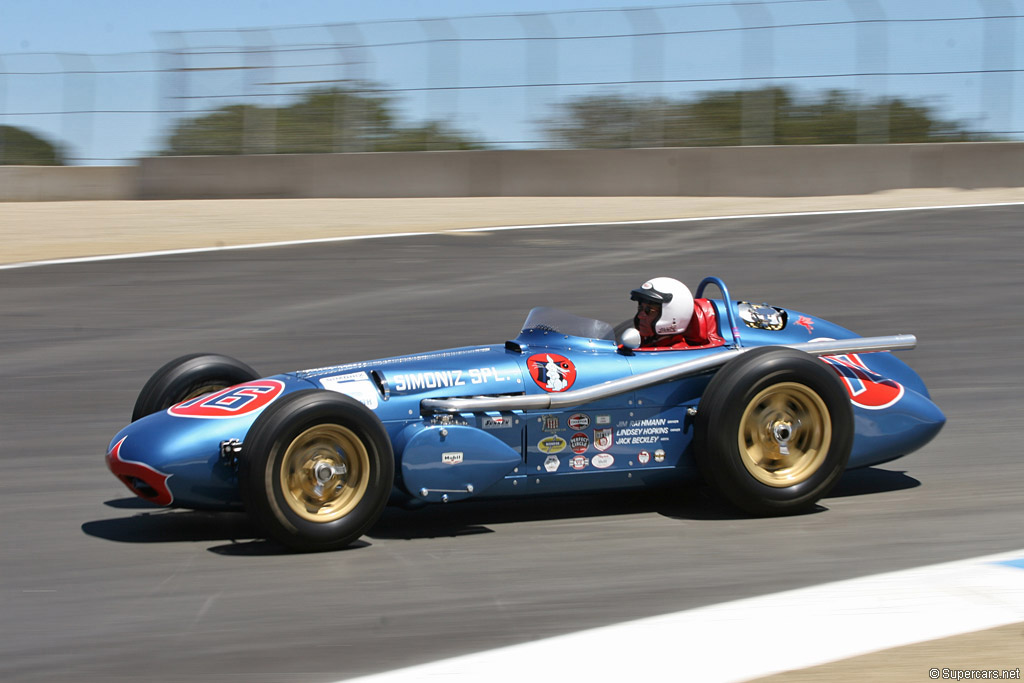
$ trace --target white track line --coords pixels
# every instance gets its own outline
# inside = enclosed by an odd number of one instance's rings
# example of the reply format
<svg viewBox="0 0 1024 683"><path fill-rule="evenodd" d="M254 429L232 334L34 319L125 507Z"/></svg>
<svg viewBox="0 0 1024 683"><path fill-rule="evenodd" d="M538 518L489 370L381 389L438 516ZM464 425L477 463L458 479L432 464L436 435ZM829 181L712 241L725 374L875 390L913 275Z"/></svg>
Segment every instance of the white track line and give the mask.
<svg viewBox="0 0 1024 683"><path fill-rule="evenodd" d="M427 681L511 683L570 679L597 682L660 680L716 682L739 681L812 666L876 651L1024 621L1024 549L1013 552L843 581L624 623L350 680L346 683L400 683ZM919 679L929 681L928 666L943 667L940 661L925 664Z"/></svg>
<svg viewBox="0 0 1024 683"><path fill-rule="evenodd" d="M992 203L837 210L811 211L656 219L570 223L529 224L501 226L490 226L444 230L358 235L210 247L177 249L22 262L0 265L0 270L4 270L42 266L97 262L163 256L316 244L360 240L422 236L450 233L483 232L568 227L588 227L602 225L618 226L746 219L874 213L1011 206L1022 206L1024 202L999 202Z"/></svg>

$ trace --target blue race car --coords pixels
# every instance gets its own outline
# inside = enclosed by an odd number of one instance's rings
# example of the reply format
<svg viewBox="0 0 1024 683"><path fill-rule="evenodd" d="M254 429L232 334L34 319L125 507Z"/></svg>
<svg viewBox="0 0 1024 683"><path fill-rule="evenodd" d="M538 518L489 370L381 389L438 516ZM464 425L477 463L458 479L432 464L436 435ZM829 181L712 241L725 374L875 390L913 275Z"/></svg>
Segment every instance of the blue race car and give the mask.
<svg viewBox="0 0 1024 683"><path fill-rule="evenodd" d="M351 544L374 524L387 504L444 503L471 498L558 494L670 485L698 476L739 509L758 516L805 512L831 489L845 469L880 464L922 448L946 422L918 375L888 351L915 347L913 335L862 338L824 319L779 307L732 300L723 281L707 277L698 287L685 330L672 345L645 346L630 320L618 326L548 308L533 308L516 338L495 345L467 347L305 370L263 378L246 364L222 355L193 353L161 367L141 390L130 423L112 439L105 459L111 471L137 496L160 505L196 509L245 509L270 537L297 551L330 550ZM702 297L708 284L719 288L721 300Z"/></svg>

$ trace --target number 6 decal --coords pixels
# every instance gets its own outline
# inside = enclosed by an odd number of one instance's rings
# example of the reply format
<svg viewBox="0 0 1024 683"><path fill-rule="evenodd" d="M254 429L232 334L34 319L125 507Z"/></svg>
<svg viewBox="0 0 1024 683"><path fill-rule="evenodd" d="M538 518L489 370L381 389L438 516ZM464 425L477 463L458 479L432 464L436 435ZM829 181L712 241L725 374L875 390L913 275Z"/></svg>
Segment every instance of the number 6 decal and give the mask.
<svg viewBox="0 0 1024 683"><path fill-rule="evenodd" d="M278 397L284 391L284 383L278 380L256 380L191 399L175 405L168 409L168 414L179 417L210 419L232 418L253 413L261 410Z"/></svg>

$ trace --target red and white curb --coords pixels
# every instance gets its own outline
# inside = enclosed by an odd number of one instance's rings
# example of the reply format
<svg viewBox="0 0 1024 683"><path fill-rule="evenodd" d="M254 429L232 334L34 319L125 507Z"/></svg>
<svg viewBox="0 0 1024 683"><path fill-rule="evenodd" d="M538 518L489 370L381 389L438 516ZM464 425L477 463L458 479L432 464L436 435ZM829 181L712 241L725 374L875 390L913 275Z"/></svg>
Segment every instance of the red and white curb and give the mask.
<svg viewBox="0 0 1024 683"><path fill-rule="evenodd" d="M868 653L1024 621L1024 549L1018 551L826 584L633 621L349 680L370 683L421 681L478 681L520 683L529 680L551 680L571 675L574 680L599 681L651 680L742 681L790 670L805 668ZM921 671L921 680L928 680L928 671Z"/></svg>

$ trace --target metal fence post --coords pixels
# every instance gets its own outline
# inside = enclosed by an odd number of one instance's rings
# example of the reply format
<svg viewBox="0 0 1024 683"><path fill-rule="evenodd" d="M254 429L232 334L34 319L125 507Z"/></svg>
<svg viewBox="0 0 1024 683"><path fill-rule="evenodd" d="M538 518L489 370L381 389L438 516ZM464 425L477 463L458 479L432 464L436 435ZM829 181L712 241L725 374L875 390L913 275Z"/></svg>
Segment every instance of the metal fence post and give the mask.
<svg viewBox="0 0 1024 683"><path fill-rule="evenodd" d="M0 58L0 165L7 164L6 153L6 127L5 123L6 105L6 87L7 79L3 77L7 75L4 63Z"/></svg>
<svg viewBox="0 0 1024 683"><path fill-rule="evenodd" d="M772 17L768 9L760 2L744 2L733 0L733 6L745 27L743 38L743 72L749 83L761 78L770 79L774 74L774 59ZM759 91L748 88L742 96L741 139L743 145L770 145L774 143L775 133L775 103L774 92L766 86ZM759 68L763 69L763 76L757 73Z"/></svg>
<svg viewBox="0 0 1024 683"><path fill-rule="evenodd" d="M663 59L663 28L655 7L642 7L622 9L633 28L632 75L638 100L642 99L642 94L647 87L660 91ZM643 146L664 146L664 107L658 92L650 100L651 109L647 112L648 116L638 117L639 111L634 102L633 108L634 120L631 129L631 146L636 147L638 142ZM644 45L651 45L645 56L643 49ZM638 140L636 134L643 132ZM648 133L647 128L653 129Z"/></svg>
<svg viewBox="0 0 1024 683"><path fill-rule="evenodd" d="M165 45L160 52L162 66L159 75L161 83L158 89L158 98L162 101L157 109L166 115L163 119L166 150L172 151L174 129L178 121L185 118L190 101L188 97L188 68L187 43L183 33L175 31L153 33L156 43ZM191 151L186 148L184 152Z"/></svg>
<svg viewBox="0 0 1024 683"><path fill-rule="evenodd" d="M365 86L366 79L360 75L361 67L367 63L365 41L358 24L354 23L328 25L327 27L338 55L338 84L334 101L332 143L332 152L357 152L366 150L366 131L367 120L365 103L361 88Z"/></svg>
<svg viewBox="0 0 1024 683"><path fill-rule="evenodd" d="M273 83L273 41L268 30L243 30L239 31L246 46L244 53L244 97L247 105L244 110L242 144L243 154L271 154L276 152L276 110L271 99L270 106L260 106L259 87Z"/></svg>
<svg viewBox="0 0 1024 683"><path fill-rule="evenodd" d="M857 142L863 144L889 143L889 104L885 88L888 53L886 18L879 0L846 0L848 7L858 22L856 32L856 61L860 86L860 101L857 122ZM872 83L877 85L879 107L873 107L869 93L873 90Z"/></svg>
<svg viewBox="0 0 1024 683"><path fill-rule="evenodd" d="M524 48L526 52L526 86L524 90L525 111L536 112L542 110L548 98L544 96L543 86L546 82L556 84L558 80L558 69L557 34L548 14L542 13L516 14L523 29L524 37Z"/></svg>
<svg viewBox="0 0 1024 683"><path fill-rule="evenodd" d="M429 39L428 46L429 55L428 62L428 88L430 92L430 99L436 103L430 109L438 113L437 124L454 117L458 104L458 87L459 83L457 33L448 19L441 18L420 19L419 24ZM448 63L452 74L451 84L446 86L442 81L443 65L446 44L450 51ZM451 101L451 116L442 113L444 92L445 88L449 89ZM438 148L428 129L425 147L427 150Z"/></svg>
<svg viewBox="0 0 1024 683"><path fill-rule="evenodd" d="M80 152L74 157L66 156L64 161L89 161L92 133L92 114L95 108L92 60L85 54L60 53L57 55L63 70L63 104L64 112L62 124L62 134L65 141L76 139L75 131L77 128ZM76 80L82 84L80 89L75 86ZM74 125L76 121L80 122L79 126Z"/></svg>
<svg viewBox="0 0 1024 683"><path fill-rule="evenodd" d="M981 102L987 124L986 128L997 134L1005 134L1018 129L1013 125L1014 69L1016 55L1014 5L1008 0L979 0L985 14L983 38L983 68Z"/></svg>

